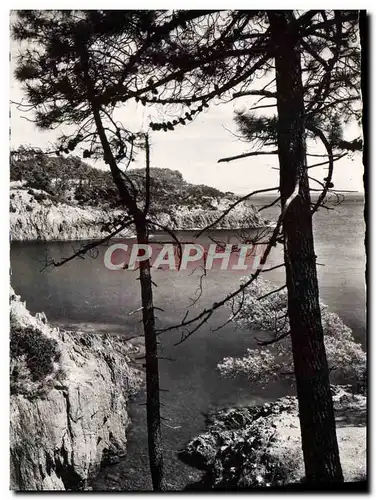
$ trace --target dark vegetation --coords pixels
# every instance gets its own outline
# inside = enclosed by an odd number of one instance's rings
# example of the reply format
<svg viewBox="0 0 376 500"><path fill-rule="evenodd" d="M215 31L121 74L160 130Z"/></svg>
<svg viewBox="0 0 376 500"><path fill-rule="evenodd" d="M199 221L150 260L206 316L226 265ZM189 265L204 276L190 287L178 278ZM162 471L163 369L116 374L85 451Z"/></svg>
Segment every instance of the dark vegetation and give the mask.
<svg viewBox="0 0 376 500"><path fill-rule="evenodd" d="M60 156L47 155L37 150L21 146L20 148L11 152L10 165L10 181L24 181L26 187L45 191L53 200L68 203L76 203L82 206L100 206L114 208L120 206L119 194L109 171L94 168L74 155ZM224 193L210 186L190 184L184 180L182 174L178 171L165 168L150 168L151 211L156 213L167 210L169 206L178 205L194 208L200 206L205 209L212 209L212 198L221 199L226 196L231 199L237 198L231 193ZM140 203L145 197L145 174L143 169L132 169L127 172L137 189ZM48 197L42 193L31 193L37 201L42 201Z"/></svg>
<svg viewBox="0 0 376 500"><path fill-rule="evenodd" d="M10 165L10 181L24 181L26 186L35 189L42 190L54 197L58 201L67 202L74 201L81 205L117 205L117 193L108 173L92 167L76 156L71 155L67 157L47 155L38 150L22 147L11 152ZM43 194L35 194L37 201L43 201Z"/></svg>
<svg viewBox="0 0 376 500"><path fill-rule="evenodd" d="M54 371L54 363L59 361L60 357L57 341L46 336L36 329L30 327L24 328L12 326L10 333L10 359L13 361L23 357L26 365L30 372L32 382L43 382L49 374L50 376ZM15 388L19 386L18 382L21 375L20 370L21 364L11 369L11 392L15 393Z"/></svg>

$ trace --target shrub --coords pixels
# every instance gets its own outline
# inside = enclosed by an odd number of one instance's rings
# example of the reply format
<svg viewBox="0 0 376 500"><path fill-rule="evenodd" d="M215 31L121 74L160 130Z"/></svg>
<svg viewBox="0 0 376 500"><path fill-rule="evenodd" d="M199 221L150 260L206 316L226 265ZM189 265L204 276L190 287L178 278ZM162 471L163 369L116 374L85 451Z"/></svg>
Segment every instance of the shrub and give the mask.
<svg viewBox="0 0 376 500"><path fill-rule="evenodd" d="M271 333L275 337L289 331L289 323L287 315L287 293L285 289L267 296L259 301L259 298L273 291L273 285L267 281L258 279L249 286L245 292L244 300L239 298L233 307L236 311L239 301L243 300L241 309L235 320L238 326L252 330L260 330ZM345 325L338 315L329 311L326 305L320 303L324 336L324 340L329 367L333 375L341 378L341 382L357 382L363 377L366 366L366 355L360 344L355 341L351 329ZM293 374L293 363L290 336L289 336L273 345L271 349L263 347L256 349L248 349L244 356L237 358L229 357L225 358L217 365L222 376L229 377L244 375L253 382L265 385L269 380L278 379L285 373Z"/></svg>
<svg viewBox="0 0 376 500"><path fill-rule="evenodd" d="M30 188L33 188L43 190L49 192L51 191L51 182L49 177L46 173L42 172L35 171L30 177L27 184Z"/></svg>
<svg viewBox="0 0 376 500"><path fill-rule="evenodd" d="M60 358L60 354L57 341L46 336L39 331L30 327L26 328L12 327L10 339L10 356L13 363L13 371L12 376L15 380L21 375L17 369L17 360L22 364L23 361L30 373L31 380L34 382L42 382L46 377L54 372L54 362L58 362Z"/></svg>
<svg viewBox="0 0 376 500"><path fill-rule="evenodd" d="M257 419L254 423L239 431L233 433L231 438L219 448L211 469L212 484L214 489L225 490L246 490L259 487L281 486L298 481L297 472L301 457L300 450L293 448L287 454L280 448L274 428L270 426L270 422Z"/></svg>
<svg viewBox="0 0 376 500"><path fill-rule="evenodd" d="M42 193L38 193L34 194L34 199L39 202L46 200L48 198L46 194Z"/></svg>

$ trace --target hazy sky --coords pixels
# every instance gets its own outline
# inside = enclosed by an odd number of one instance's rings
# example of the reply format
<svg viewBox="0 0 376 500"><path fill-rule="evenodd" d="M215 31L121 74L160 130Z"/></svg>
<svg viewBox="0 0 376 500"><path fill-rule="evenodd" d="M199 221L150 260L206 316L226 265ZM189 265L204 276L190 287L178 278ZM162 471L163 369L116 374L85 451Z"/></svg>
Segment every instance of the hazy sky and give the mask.
<svg viewBox="0 0 376 500"><path fill-rule="evenodd" d="M206 112L199 114L195 120L186 126L177 126L173 132L152 132L151 137L152 148L151 155L152 166L179 170L187 181L199 184L206 184L225 191L232 191L239 194L244 194L253 190L276 186L278 185L278 171L273 169L279 164L276 156L253 157L226 163L216 163L219 158L243 153L249 149L246 143L240 141L229 131L236 132L233 119L235 109L247 109L255 102L255 98L242 98L226 104L211 105ZM11 110L11 147L15 148L22 144L47 148L60 132L41 132L23 116L31 119L32 115L20 112L13 104ZM335 164L334 182L336 189L363 191L363 167L359 153L352 159L344 159ZM152 110L132 102L119 112L118 116L128 128L134 131L146 130ZM13 76L18 47L12 40L11 47L12 54L10 92L11 100L19 102L23 96L21 88ZM327 176L324 166L315 169L315 176L320 180ZM344 134L349 138L360 135L356 128L352 127ZM324 152L320 148L313 146L312 152ZM133 164L142 166L142 156ZM309 163L318 163L318 158L311 158ZM260 88L266 82L259 83Z"/></svg>

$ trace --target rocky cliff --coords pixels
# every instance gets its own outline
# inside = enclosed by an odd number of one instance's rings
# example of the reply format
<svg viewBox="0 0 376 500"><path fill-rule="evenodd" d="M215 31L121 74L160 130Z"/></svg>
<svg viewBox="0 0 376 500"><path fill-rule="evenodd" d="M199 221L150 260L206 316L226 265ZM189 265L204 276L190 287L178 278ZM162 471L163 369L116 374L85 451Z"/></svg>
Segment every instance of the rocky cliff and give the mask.
<svg viewBox="0 0 376 500"><path fill-rule="evenodd" d="M22 188L18 183L12 183L10 190L10 236L12 241L37 240L58 240L62 241L99 239L108 235L103 229L103 225L109 221L109 215L107 211L90 207L84 208L54 201L42 190ZM132 231L125 229L119 236L127 237ZM115 211L112 215L118 215Z"/></svg>
<svg viewBox="0 0 376 500"><path fill-rule="evenodd" d="M129 421L127 410L128 397L143 384L142 373L131 366L132 346L118 337L93 335L73 333L50 327L44 314L31 315L22 301L11 290L11 330L18 330L17 345L26 344L22 335L38 334L46 347L50 341L58 351L58 360L53 363L54 368L48 375L38 379L34 376L37 362L46 362L46 353L40 351L27 364L25 354L11 357L10 440L10 488L16 490L83 490L89 487L90 481L102 463L116 459L125 454Z"/></svg>
<svg viewBox="0 0 376 500"><path fill-rule="evenodd" d="M73 204L58 202L42 190L23 187L20 182L12 182L10 190L10 235L12 241L37 240L47 241L52 240L59 240L63 241L99 239L108 235L103 226L113 218L122 215L121 210L112 210L90 206L80 206ZM156 222L173 230L199 230L214 222L235 200L231 199L218 200L214 198L205 202L205 206L192 207L175 205L155 214L153 218ZM263 227L269 223L262 218L254 207L243 202L238 205L215 226L218 229L230 229L256 227ZM130 228L121 232L117 237L130 237L135 232Z"/></svg>
<svg viewBox="0 0 376 500"><path fill-rule="evenodd" d="M246 203L242 202L237 205L217 223L215 223L221 215L225 213L230 206L234 203L234 200L226 199L219 200L215 199L211 199L211 208L205 207L190 208L183 206L178 206L169 213L160 213L157 217L158 222L174 230L199 230L214 223L213 229L226 229L255 228L264 227L271 222L263 219L254 206Z"/></svg>

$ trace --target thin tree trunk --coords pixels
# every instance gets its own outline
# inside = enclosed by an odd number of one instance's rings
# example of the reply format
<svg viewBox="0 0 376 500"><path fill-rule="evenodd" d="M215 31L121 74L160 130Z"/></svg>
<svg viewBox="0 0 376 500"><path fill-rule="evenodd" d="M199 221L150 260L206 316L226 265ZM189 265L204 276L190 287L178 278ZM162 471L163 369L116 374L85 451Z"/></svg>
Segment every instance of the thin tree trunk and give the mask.
<svg viewBox="0 0 376 500"><path fill-rule="evenodd" d="M150 260L139 262L140 269L139 273L140 277L143 321L145 341L146 376L147 410L148 445L149 453L149 460L153 486L154 491L165 491L163 472L163 451L161 435L160 414L160 400L159 379L158 352L154 312L152 282L150 268ZM144 221L136 222L137 240L139 244L148 244L147 228Z"/></svg>
<svg viewBox="0 0 376 500"><path fill-rule="evenodd" d="M150 260L139 262L140 270L140 279L145 345L145 349L147 408L147 417L149 461L154 491L164 491L163 468L163 452L160 425L159 373L153 299L152 284L150 269ZM101 119L99 110L93 101L92 106L94 118L103 149L105 157L110 166L112 176L124 204L133 218L136 229L138 244L148 244L148 235L146 223L146 214L141 211L127 189L111 150Z"/></svg>
<svg viewBox="0 0 376 500"><path fill-rule="evenodd" d="M280 189L283 204L292 193L299 181L299 194L290 205L283 224L285 245L284 252L288 293L288 309L300 418L302 444L307 482L316 483L343 482L343 478L336 435L335 420L329 380L329 373L324 343L319 302L319 295L313 237L309 187L306 165L304 117L304 107L300 55L297 32L289 32L289 24L294 19L292 11L269 11L270 28L276 49L275 58L278 119L278 151L280 167Z"/></svg>

